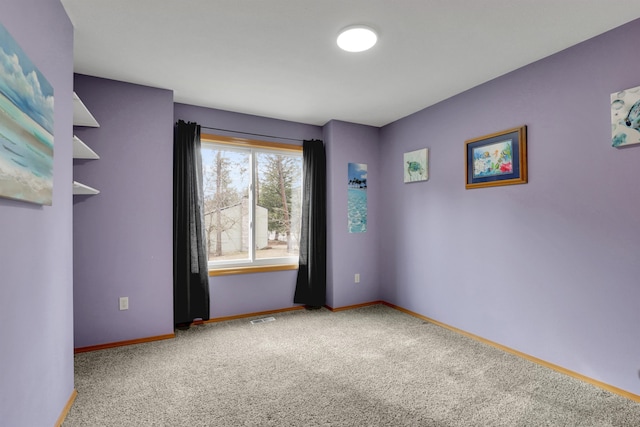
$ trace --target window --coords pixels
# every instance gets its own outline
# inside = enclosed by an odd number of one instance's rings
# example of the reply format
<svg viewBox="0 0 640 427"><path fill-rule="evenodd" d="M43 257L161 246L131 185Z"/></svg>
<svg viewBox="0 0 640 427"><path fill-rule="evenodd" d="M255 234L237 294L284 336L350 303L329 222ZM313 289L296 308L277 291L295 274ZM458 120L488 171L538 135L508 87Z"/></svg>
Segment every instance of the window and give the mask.
<svg viewBox="0 0 640 427"><path fill-rule="evenodd" d="M202 149L205 231L207 242L210 274L236 273L270 269L279 269L297 267L299 247L302 192L302 147L290 145L202 134Z"/></svg>

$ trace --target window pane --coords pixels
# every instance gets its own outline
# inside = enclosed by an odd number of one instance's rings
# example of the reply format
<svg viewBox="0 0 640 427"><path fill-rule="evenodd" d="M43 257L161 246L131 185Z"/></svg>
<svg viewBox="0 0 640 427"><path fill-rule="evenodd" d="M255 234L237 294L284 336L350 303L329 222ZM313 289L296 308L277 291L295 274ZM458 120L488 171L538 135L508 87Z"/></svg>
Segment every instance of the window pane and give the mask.
<svg viewBox="0 0 640 427"><path fill-rule="evenodd" d="M202 144L205 231L208 242L209 261L249 260L250 224L250 153L246 150L219 147Z"/></svg>
<svg viewBox="0 0 640 427"><path fill-rule="evenodd" d="M299 252L302 180L302 158L298 155L256 152L256 259L291 257L297 257Z"/></svg>

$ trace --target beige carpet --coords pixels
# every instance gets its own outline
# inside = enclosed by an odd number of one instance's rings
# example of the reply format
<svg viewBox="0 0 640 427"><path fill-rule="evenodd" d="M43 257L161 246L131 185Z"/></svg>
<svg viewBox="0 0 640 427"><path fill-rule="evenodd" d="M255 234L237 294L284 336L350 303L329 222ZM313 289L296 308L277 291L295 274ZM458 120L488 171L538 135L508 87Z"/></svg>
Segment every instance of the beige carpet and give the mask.
<svg viewBox="0 0 640 427"><path fill-rule="evenodd" d="M247 319L196 326L187 331L178 331L175 339L76 355L76 385L78 396L63 426L399 426L622 426L640 426L640 405L626 399L382 305L363 308L332 313L326 310L290 312L274 315L275 321L251 325Z"/></svg>

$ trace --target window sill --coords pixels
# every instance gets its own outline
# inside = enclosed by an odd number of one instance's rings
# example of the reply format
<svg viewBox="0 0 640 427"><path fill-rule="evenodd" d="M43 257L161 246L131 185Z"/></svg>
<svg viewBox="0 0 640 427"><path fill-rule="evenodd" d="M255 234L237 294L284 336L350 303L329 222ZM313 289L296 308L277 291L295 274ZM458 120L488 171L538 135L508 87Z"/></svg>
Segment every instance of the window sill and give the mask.
<svg viewBox="0 0 640 427"><path fill-rule="evenodd" d="M209 270L209 277L218 276L241 274L246 274L268 272L278 271L295 270L299 269L297 264L285 264L283 265L272 265L256 266L240 267L218 268Z"/></svg>

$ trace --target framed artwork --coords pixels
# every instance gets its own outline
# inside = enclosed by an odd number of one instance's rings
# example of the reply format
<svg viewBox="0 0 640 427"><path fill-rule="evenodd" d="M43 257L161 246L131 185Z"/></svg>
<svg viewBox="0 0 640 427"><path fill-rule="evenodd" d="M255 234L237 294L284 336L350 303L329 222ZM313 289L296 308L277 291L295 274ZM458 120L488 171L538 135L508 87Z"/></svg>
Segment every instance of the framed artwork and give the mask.
<svg viewBox="0 0 640 427"><path fill-rule="evenodd" d="M527 183L527 151L526 126L522 126L465 141L466 189L519 184Z"/></svg>
<svg viewBox="0 0 640 427"><path fill-rule="evenodd" d="M620 148L632 145L640 144L640 86L624 90L611 94L611 111L612 143L613 147Z"/></svg>
<svg viewBox="0 0 640 427"><path fill-rule="evenodd" d="M367 183L368 169L367 164L353 163L348 163L348 184L347 189L348 197L347 201L348 207L348 229L349 233L364 233L367 229L367 214L368 210L367 205Z"/></svg>
<svg viewBox="0 0 640 427"><path fill-rule="evenodd" d="M404 169L404 183L423 181L428 180L428 148L418 150L404 153L404 161L403 165Z"/></svg>
<svg viewBox="0 0 640 427"><path fill-rule="evenodd" d="M0 196L44 205L52 205L53 176L54 126L54 108L53 88L1 23L0 26Z"/></svg>

